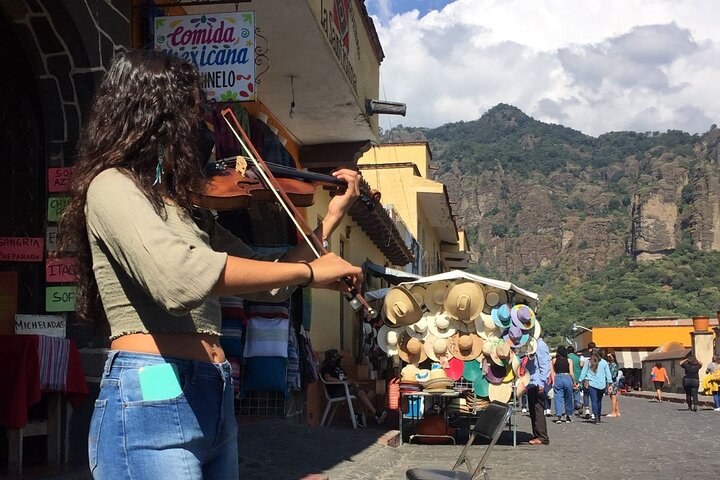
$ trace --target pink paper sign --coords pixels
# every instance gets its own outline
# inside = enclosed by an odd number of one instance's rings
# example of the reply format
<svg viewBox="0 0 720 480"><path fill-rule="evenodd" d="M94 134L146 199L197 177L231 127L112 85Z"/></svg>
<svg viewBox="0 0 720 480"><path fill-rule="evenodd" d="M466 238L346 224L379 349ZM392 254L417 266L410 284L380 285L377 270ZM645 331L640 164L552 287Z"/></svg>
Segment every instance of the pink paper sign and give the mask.
<svg viewBox="0 0 720 480"><path fill-rule="evenodd" d="M70 190L71 177L72 173L72 167L64 167L60 168L48 168L48 188L49 192L65 192Z"/></svg>
<svg viewBox="0 0 720 480"><path fill-rule="evenodd" d="M26 237L0 237L0 261L31 262L42 262L44 253L44 238Z"/></svg>
<svg viewBox="0 0 720 480"><path fill-rule="evenodd" d="M51 283L74 282L77 280L77 259L73 257L64 257L62 258L48 258L46 262L46 282Z"/></svg>

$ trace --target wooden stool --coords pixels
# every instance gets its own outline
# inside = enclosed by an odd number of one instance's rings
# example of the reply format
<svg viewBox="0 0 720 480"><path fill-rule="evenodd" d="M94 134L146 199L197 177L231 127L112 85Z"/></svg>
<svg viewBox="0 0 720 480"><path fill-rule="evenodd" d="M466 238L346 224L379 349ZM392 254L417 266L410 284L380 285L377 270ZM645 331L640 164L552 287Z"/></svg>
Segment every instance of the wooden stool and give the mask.
<svg viewBox="0 0 720 480"><path fill-rule="evenodd" d="M23 458L23 438L32 436L47 435L47 466L59 466L61 461L61 424L63 400L60 392L49 392L45 394L47 401L47 420L31 422L21 428L8 428L6 433L8 441L8 475L22 474Z"/></svg>

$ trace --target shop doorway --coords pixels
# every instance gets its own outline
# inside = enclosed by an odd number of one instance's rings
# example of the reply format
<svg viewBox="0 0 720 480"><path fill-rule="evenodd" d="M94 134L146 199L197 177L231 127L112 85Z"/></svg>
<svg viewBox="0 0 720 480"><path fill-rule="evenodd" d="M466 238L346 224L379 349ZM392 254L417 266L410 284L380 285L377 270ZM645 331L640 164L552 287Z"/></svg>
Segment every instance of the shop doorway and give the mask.
<svg viewBox="0 0 720 480"><path fill-rule="evenodd" d="M5 71L0 77L0 163L2 170L0 177L0 237L44 237L45 167L45 152L38 92L35 76L25 54L23 47L14 33L14 27L4 16L0 15L0 64ZM21 313L36 313L44 310L43 262L9 262L1 261L0 271L16 271L18 280L17 311Z"/></svg>

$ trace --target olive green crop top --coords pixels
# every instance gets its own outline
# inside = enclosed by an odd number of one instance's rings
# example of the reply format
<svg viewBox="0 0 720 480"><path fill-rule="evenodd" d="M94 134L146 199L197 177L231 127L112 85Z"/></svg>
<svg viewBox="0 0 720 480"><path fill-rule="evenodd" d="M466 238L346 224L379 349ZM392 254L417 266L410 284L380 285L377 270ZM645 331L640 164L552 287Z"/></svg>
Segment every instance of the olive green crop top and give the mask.
<svg viewBox="0 0 720 480"><path fill-rule="evenodd" d="M215 222L207 232L199 228L193 220L183 217L173 204L165 204L166 216L159 216L143 193L128 176L116 169L108 169L97 175L89 185L85 212L94 273L111 332L111 340L130 333L204 333L220 335L221 313L218 298L209 294L223 272L228 254L258 260L278 260L254 252L243 242ZM267 292L242 296L247 299L278 301L287 298L295 287L287 287Z"/></svg>

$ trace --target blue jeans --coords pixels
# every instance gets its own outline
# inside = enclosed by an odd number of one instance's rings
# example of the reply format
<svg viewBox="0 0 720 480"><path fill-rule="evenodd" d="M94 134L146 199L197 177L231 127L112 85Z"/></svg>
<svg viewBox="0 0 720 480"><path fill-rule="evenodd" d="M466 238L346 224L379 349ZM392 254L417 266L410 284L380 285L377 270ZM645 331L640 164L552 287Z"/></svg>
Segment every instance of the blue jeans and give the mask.
<svg viewBox="0 0 720 480"><path fill-rule="evenodd" d="M95 479L160 479L175 480L209 478L239 478L237 435L237 425L234 413L230 363L219 364L122 351L111 351L106 362L90 426L88 448L90 468ZM182 394L166 400L143 400L138 378L139 367L172 362L177 366Z"/></svg>
<svg viewBox="0 0 720 480"><path fill-rule="evenodd" d="M590 386L589 389L589 394L592 404L592 411L595 416L595 418L599 420L601 416L602 399L604 395L604 389L600 389Z"/></svg>
<svg viewBox="0 0 720 480"><path fill-rule="evenodd" d="M580 387L573 391L574 408L579 410L583 406L581 398L581 392Z"/></svg>
<svg viewBox="0 0 720 480"><path fill-rule="evenodd" d="M715 408L720 408L720 389L719 391L713 392L713 396L714 404Z"/></svg>
<svg viewBox="0 0 720 480"><path fill-rule="evenodd" d="M553 386L554 394L554 403L555 415L559 418L563 413L563 406L567 416L572 416L574 412L573 395L573 384L572 377L566 373L559 373L561 374L556 374Z"/></svg>

